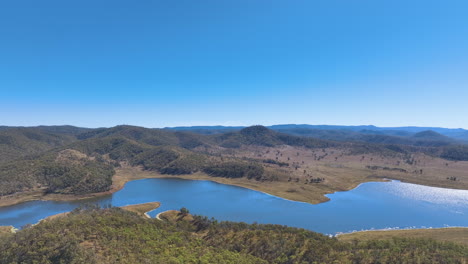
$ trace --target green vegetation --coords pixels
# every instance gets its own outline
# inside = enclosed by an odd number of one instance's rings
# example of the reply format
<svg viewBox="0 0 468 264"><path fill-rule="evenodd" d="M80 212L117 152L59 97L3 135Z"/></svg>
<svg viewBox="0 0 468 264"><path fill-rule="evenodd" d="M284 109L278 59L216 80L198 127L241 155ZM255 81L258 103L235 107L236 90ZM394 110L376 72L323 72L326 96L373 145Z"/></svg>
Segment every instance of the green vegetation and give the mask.
<svg viewBox="0 0 468 264"><path fill-rule="evenodd" d="M460 161L464 161L468 160L468 146L464 145L458 145L460 146L455 146L445 147L440 155L440 157L441 157L448 160Z"/></svg>
<svg viewBox="0 0 468 264"><path fill-rule="evenodd" d="M57 193L63 193L80 194L100 192L107 191L112 183L112 176L114 172L111 166L103 166L103 164L91 161L88 161L79 165L72 165L48 164L41 167L37 173L39 179L43 179L44 184L47 186L47 192Z"/></svg>
<svg viewBox="0 0 468 264"><path fill-rule="evenodd" d="M468 256L468 248L459 245L448 243L439 243L431 240L394 238L389 240L369 241L357 241L353 244L342 243L333 238L329 238L320 234L301 229L272 225L250 225L239 223L222 222L218 224L210 224L207 240L210 245L217 245L230 250L238 250L266 260L270 263L435 263L458 263Z"/></svg>
<svg viewBox="0 0 468 264"><path fill-rule="evenodd" d="M151 202L147 203L133 205L131 205L120 207L123 209L129 211L134 212L138 214L143 215L148 212L152 211L156 209L160 206L160 203L158 202Z"/></svg>
<svg viewBox="0 0 468 264"><path fill-rule="evenodd" d="M238 132L232 132L213 136L213 137L217 143L224 147L231 148L237 148L243 145L257 145L270 147L282 145L300 146L310 148L321 148L339 146L340 143L311 138L294 136L286 134L279 133L262 126L253 126L242 129Z"/></svg>
<svg viewBox="0 0 468 264"><path fill-rule="evenodd" d="M182 148L171 146L164 146L162 147L154 147L146 151L141 153L130 160L130 163L135 166L141 166L146 170L157 171L163 174L177 175L182 174L190 174L199 171L204 165L207 159L205 155L192 152Z"/></svg>
<svg viewBox="0 0 468 264"><path fill-rule="evenodd" d="M414 238L418 238L433 239L438 241L453 242L458 244L462 244L468 247L468 228L435 228L433 229L402 229L404 230L365 231L339 235L338 239L342 241L352 242L355 240L386 240L390 239L394 237Z"/></svg>
<svg viewBox="0 0 468 264"><path fill-rule="evenodd" d="M58 152L48 153L38 158L11 162L4 165L0 166L0 195L5 195L37 188L43 189L49 193L85 194L105 191L109 190L114 172L113 167L102 159L88 156L80 152L71 150L65 150Z"/></svg>
<svg viewBox="0 0 468 264"><path fill-rule="evenodd" d="M76 140L73 136L61 134L55 134L41 130L43 129L35 128L9 128L0 130L0 164L17 159L42 153L53 148L66 145Z"/></svg>
<svg viewBox="0 0 468 264"><path fill-rule="evenodd" d="M189 210L187 208L183 207L180 209L180 213L183 215L185 215L189 214Z"/></svg>
<svg viewBox="0 0 468 264"><path fill-rule="evenodd" d="M264 225L214 221L201 216L189 217L176 217L177 221L162 221L155 219L146 219L137 214L117 208L103 209L90 208L75 210L71 213L22 230L13 235L8 236L0 241L0 263L184 263L464 263L468 257L468 248L457 244L424 239L392 238L394 239L345 242L306 230L276 225Z"/></svg>
<svg viewBox="0 0 468 264"><path fill-rule="evenodd" d="M202 172L214 177L251 179L258 181L286 181L289 177L285 175L300 171L304 173L300 175L294 175L297 181L300 177L308 177L300 181L308 184L312 178L326 178L321 175L315 175L303 160L291 161L283 159L279 149L276 156L259 153L253 157L241 152L248 148L281 148L285 146L310 150L316 162L326 158L328 149L338 150L348 156L372 154L383 159L397 158L414 167L417 162L414 158L415 153L422 153L435 157L441 157L447 160L459 161L468 160L468 146L462 145L424 146L389 144L390 140L374 141L380 143L346 142L332 141L275 132L262 126L255 126L223 134L203 135L185 132L128 126L118 126L111 128L87 129L68 126L56 127L10 128L0 129L0 195L8 195L23 192L41 191L45 193L76 194L85 194L108 191L111 187L114 170L122 166L137 166L149 171L170 175L182 175ZM360 167L375 171L400 172L409 175L414 171L427 172L421 168L397 168L399 163L390 167L366 164ZM434 132L426 131L411 137L415 140L448 140ZM462 177L450 174L442 179L454 177L459 181ZM335 156L335 163L341 157ZM380 135L371 135L376 138Z"/></svg>
<svg viewBox="0 0 468 264"><path fill-rule="evenodd" d="M116 170L131 169L156 174L176 175L195 174L224 183L235 184L298 200L307 197L307 201L323 201L323 193L349 189L361 182L369 180L365 175L389 175L396 179L416 178L418 183L440 184L440 178L451 188L454 183L464 189L466 177L457 173L465 168L468 157L468 146L456 144L432 131L402 138L385 135L358 135L366 139L343 142L279 133L260 126L256 126L222 134L205 135L129 126L118 126L113 128L89 129L61 126L60 127L4 128L0 129L0 196L29 192L79 195L110 191ZM0 241L0 263L245 263L393 263L397 262L416 263L462 263L468 259L467 247L450 243L443 243L423 238L405 238L361 239L344 242L305 230L274 225L250 225L242 223L219 222L198 216L192 217L184 207L181 213L167 213L166 218L178 220L166 222L141 217L143 211L156 207L155 203L136 208L126 208L141 215L116 208L103 210L95 208L76 210L71 214L44 222L14 234L3 232ZM424 163L428 163L428 167L417 167Z"/></svg>
<svg viewBox="0 0 468 264"><path fill-rule="evenodd" d="M11 236L13 234L12 231L14 227L12 226L0 226L0 240L4 239L9 236Z"/></svg>
<svg viewBox="0 0 468 264"><path fill-rule="evenodd" d="M41 223L33 227L22 230L9 239L0 241L0 263L7 263L133 263L265 263L265 261L246 254L226 250L219 247L210 247L201 239L194 236L189 232L171 224L153 219L145 219L137 214L116 208L106 210L90 209L84 211L76 210L66 216Z"/></svg>
<svg viewBox="0 0 468 264"><path fill-rule="evenodd" d="M264 174L264 168L260 165L253 163L242 162L238 161L239 162L225 162L217 164L204 168L204 172L212 176L216 177L237 178L245 177L249 179L253 179L252 178L260 180Z"/></svg>
<svg viewBox="0 0 468 264"><path fill-rule="evenodd" d="M160 170L172 162L179 158L179 154L169 148L155 148L137 155L136 157L131 160L134 165L142 165L144 169L149 170Z"/></svg>
<svg viewBox="0 0 468 264"><path fill-rule="evenodd" d="M273 164L277 165L281 167L287 167L291 164L285 162L281 162L276 160L270 159L267 159L263 160L263 163Z"/></svg>
<svg viewBox="0 0 468 264"><path fill-rule="evenodd" d="M444 146L457 143L456 140L430 130L422 131L414 134L412 132L401 130L373 130L365 129L355 130L351 127L342 127L333 129L333 127L311 128L296 126L293 125L289 127L285 126L273 126L275 131L291 135L316 138L326 140L345 142L360 142L374 144L383 144L400 145L413 146L432 147Z"/></svg>

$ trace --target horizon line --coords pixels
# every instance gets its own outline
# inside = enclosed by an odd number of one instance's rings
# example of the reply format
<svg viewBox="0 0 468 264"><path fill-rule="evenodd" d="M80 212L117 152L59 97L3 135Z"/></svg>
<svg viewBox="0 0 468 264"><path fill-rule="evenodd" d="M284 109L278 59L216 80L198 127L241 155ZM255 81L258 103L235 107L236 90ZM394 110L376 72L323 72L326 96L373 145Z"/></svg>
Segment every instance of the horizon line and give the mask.
<svg viewBox="0 0 468 264"><path fill-rule="evenodd" d="M153 127L147 126L123 123L118 125L108 126L92 127L75 125L69 124L50 124L46 125L42 124L38 125L0 125L0 127L14 127L19 128L42 127L61 127L68 126L80 128L96 129L103 128L110 128L120 126L131 126L147 128L152 129L161 129L184 128L211 127L236 128L242 128L260 125L265 127L280 126L318 126L341 127L363 127L386 128L435 128L455 130L468 130L467 128L458 127L456 128L452 127L432 126L403 125L401 126L378 126L370 124L364 125L355 125L323 124L291 123L287 123L267 125L258 124L244 125L215 125L211 124L203 125L187 125L165 126L157 126Z"/></svg>

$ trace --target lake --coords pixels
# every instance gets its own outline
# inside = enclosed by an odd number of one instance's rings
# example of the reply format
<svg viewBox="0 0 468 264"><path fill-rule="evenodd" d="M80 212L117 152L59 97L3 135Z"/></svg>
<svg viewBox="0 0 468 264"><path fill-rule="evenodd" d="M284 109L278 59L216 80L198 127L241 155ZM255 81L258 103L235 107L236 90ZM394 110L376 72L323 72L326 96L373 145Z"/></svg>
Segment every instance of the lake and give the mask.
<svg viewBox="0 0 468 264"><path fill-rule="evenodd" d="M400 181L363 183L353 190L329 194L330 201L316 205L300 202L291 201L249 189L207 181L176 179L144 179L128 182L123 189L111 195L91 199L68 202L42 201L33 201L7 207L0 208L0 225L11 225L18 228L29 223L35 223L48 216L72 210L84 203L119 206L157 201L161 202L161 207L149 213L153 218L162 211L186 207L194 214L204 215L222 220L278 224L304 228L321 233L334 235L338 233L375 229L422 228L456 226L468 226L468 191L431 187L399 182Z"/></svg>

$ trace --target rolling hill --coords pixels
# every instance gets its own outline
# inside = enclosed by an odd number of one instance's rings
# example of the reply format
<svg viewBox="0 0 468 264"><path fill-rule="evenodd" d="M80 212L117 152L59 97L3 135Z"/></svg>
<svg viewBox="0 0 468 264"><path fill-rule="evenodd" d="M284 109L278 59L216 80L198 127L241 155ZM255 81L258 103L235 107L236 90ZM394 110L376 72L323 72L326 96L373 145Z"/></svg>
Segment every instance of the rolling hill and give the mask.
<svg viewBox="0 0 468 264"><path fill-rule="evenodd" d="M307 130L308 136L298 136L291 132L279 132L263 126L254 126L221 133L198 134L185 130L155 129L124 125L110 128L87 129L67 126L55 127L9 128L0 130L0 195L7 196L25 193L80 195L112 191L115 173L130 168L151 172L157 175L204 175L213 179L223 178L238 182L241 186L250 186L286 197L314 202L323 201L317 197L330 192L349 189L361 182L388 177L424 184L461 188L468 186L466 177L463 173L468 159L468 147L434 131L421 131L406 137L349 132L334 129L332 134L324 130ZM311 137L311 131L323 136Z"/></svg>
<svg viewBox="0 0 468 264"><path fill-rule="evenodd" d="M0 129L0 164L9 161L30 155L35 155L54 148L66 145L76 140L76 139L73 135L66 133L58 133L57 131L53 132L54 129L45 129L37 127L31 128L8 128Z"/></svg>

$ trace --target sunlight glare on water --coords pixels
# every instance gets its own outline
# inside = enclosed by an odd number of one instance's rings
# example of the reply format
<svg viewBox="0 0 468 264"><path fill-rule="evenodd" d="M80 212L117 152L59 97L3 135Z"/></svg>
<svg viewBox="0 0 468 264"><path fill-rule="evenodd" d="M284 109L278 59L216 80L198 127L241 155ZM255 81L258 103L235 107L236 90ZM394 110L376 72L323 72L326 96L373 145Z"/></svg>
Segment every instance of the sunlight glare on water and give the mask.
<svg viewBox="0 0 468 264"><path fill-rule="evenodd" d="M418 185L417 184L403 183L399 181L393 181L385 185L386 191L395 195L403 197L408 199L428 202L431 203L445 205L449 204L454 205L468 207L468 191L464 190L451 189L434 187Z"/></svg>
<svg viewBox="0 0 468 264"><path fill-rule="evenodd" d="M33 201L7 207L0 208L0 225L12 225L18 228L29 223L34 223L48 216L72 210L81 204L90 202L105 205L121 206L156 201L161 202L161 207L148 213L152 218L164 210L177 210L185 206L191 213L223 220L252 223L277 224L303 228L331 235L362 230L441 227L454 226L468 226L468 190L458 190L438 188L405 183L397 181L364 183L352 190L329 194L330 201L316 205L288 200L249 189L207 181L187 180L169 178L167 179L145 179L128 182L123 189L111 195L88 200L82 200L71 202Z"/></svg>

